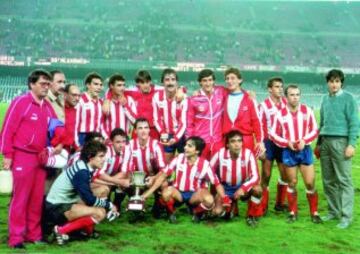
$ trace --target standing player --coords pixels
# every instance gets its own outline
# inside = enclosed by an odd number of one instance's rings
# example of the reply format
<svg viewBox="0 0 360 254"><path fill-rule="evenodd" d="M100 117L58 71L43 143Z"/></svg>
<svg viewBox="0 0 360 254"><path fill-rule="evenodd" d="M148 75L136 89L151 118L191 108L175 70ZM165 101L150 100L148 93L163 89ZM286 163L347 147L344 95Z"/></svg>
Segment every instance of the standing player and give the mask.
<svg viewBox="0 0 360 254"><path fill-rule="evenodd" d="M89 73L85 79L86 91L81 96L77 109L75 128L75 141L78 146L83 146L85 138L87 133L92 132L100 132L101 127L102 107L102 102L99 96L103 88L102 78L99 74L95 73Z"/></svg>
<svg viewBox="0 0 360 254"><path fill-rule="evenodd" d="M140 118L145 118L149 122L150 128L150 136L155 139L159 140L159 134L154 125L153 116L153 111L152 102L154 95L158 90L162 90L162 87L156 86L151 83L151 77L149 72L145 70L139 70L135 78L136 87L131 89L127 89L125 93L126 95L130 95L134 100L136 105L137 117Z"/></svg>
<svg viewBox="0 0 360 254"><path fill-rule="evenodd" d="M103 167L105 160L106 146L98 141L93 141L85 144L81 152L80 159L72 166L63 171L53 184L46 199L45 210L46 220L55 224L54 231L58 245L63 245L68 238L68 234L81 229L85 230L88 235L92 234L94 229L94 225L105 219L107 209L109 218L115 218L117 215L117 209L112 203L105 199L101 199L93 195L90 186L90 181L95 170L99 168Z"/></svg>
<svg viewBox="0 0 360 254"><path fill-rule="evenodd" d="M213 154L223 146L222 137L223 133L222 128L224 105L224 100L227 92L223 86L214 86L215 79L215 75L213 71L209 69L203 69L198 75L198 81L201 87L199 94L190 97L188 101L187 124L186 133L187 137L194 136L199 136L206 142L206 146L201 155L209 160Z"/></svg>
<svg viewBox="0 0 360 254"><path fill-rule="evenodd" d="M269 97L264 100L259 106L259 112L265 139L264 140L266 151L266 158L262 160L262 168L261 183L263 191L262 199L262 203L264 214L267 212L269 199L269 185L273 161L276 160L280 174L277 185L277 191L275 207L275 211L284 211L285 207L284 204L286 196L287 188L285 169L284 165L282 163L282 148L278 147L269 137L276 113L286 107L287 102L285 97L283 97L283 79L279 77L275 77L268 80L267 86L269 94Z"/></svg>
<svg viewBox="0 0 360 254"><path fill-rule="evenodd" d="M355 148L359 134L360 124L359 117L358 104L352 95L342 89L344 81L344 73L340 70L334 69L327 72L326 79L329 93L323 97L320 112L320 139L318 143L320 146L320 158L324 191L327 200L328 208L328 215L323 219L327 221L340 218L341 220L337 227L341 229L346 229L351 224L353 217L354 195L354 190L351 173L351 159L355 153Z"/></svg>
<svg viewBox="0 0 360 254"><path fill-rule="evenodd" d="M120 128L124 130L128 135L129 133L131 124L135 123L136 115L136 107L135 102L131 96L125 96L124 92L125 90L125 78L119 74L115 74L110 77L109 82L109 90L112 97L109 103L110 110L109 114L104 114L102 128L102 133L106 140L108 139L112 130L116 128Z"/></svg>
<svg viewBox="0 0 360 254"><path fill-rule="evenodd" d="M0 150L3 155L3 166L4 170L12 170L13 178L13 191L9 211L9 246L13 248L25 248L24 241L35 242L42 240L42 235L40 223L45 183L46 173L45 169L41 166L38 160L38 155L46 146L49 120L56 117L54 110L48 101L44 100L48 92L51 79L51 75L47 72L43 70L35 70L28 76L28 85L30 92L15 98L10 105L5 116L0 137Z"/></svg>
<svg viewBox="0 0 360 254"><path fill-rule="evenodd" d="M295 85L289 85L285 90L285 94L287 101L287 107L278 112L275 117L273 126L270 133L271 137L277 145L284 148L283 153L283 162L286 167L286 173L288 185L287 193L290 213L287 222L292 223L297 220L297 193L296 189L297 179L297 168L299 167L301 173L306 187L306 194L310 208L311 221L314 223L321 223L322 221L318 213L318 195L315 186L315 172L313 164L313 158L310 144L318 135L318 131L316 121L312 110L304 104L300 104L300 89Z"/></svg>
<svg viewBox="0 0 360 254"><path fill-rule="evenodd" d="M256 226L258 222L258 218L262 215L262 208L260 203L261 193L261 188L259 184L259 178L256 159L252 151L242 146L242 134L237 130L232 130L225 135L225 139L226 147L222 148L215 154L210 162L210 164L214 171L218 174L220 181L224 187L226 196L226 198L221 197L217 194L216 199L216 205L213 213L219 215L224 212L224 204L226 205L231 200L236 201L240 199L243 200L249 199L248 205L247 218L246 220L249 226ZM230 209L226 209L226 217L231 218Z"/></svg>
<svg viewBox="0 0 360 254"><path fill-rule="evenodd" d="M159 176L152 187L142 195L144 199L148 198L155 190L159 188L172 173L175 172L175 181L173 186L169 186L163 189L162 194L162 200L165 204L169 215L169 219L172 224L176 222L174 202L182 203L184 202L194 207L193 211L194 215L193 220L195 222L199 222L205 212L211 210L214 206L214 199L208 190L206 182L209 181L215 186L219 196L223 198L225 196L224 191L216 175L214 175L212 170L208 161L204 159L201 155L205 147L204 141L198 137L191 137L186 140L185 150L185 154L179 154L166 168L162 170Z"/></svg>
<svg viewBox="0 0 360 254"><path fill-rule="evenodd" d="M256 101L244 90L240 87L243 81L240 71L236 68L230 68L225 71L225 79L227 88L229 93L225 99L224 110L223 133L225 134L231 130L239 130L243 137L243 147L247 148L255 152L256 152L257 157L265 152L265 148L263 142L263 132L256 103ZM255 142L253 141L255 136Z"/></svg>
<svg viewBox="0 0 360 254"><path fill-rule="evenodd" d="M187 98L181 101L177 101L176 96L178 85L178 77L176 71L172 69L165 69L162 74L161 80L165 89L155 93L152 103L154 112L154 124L160 135L160 143L164 145L165 155L165 159L167 163L172 160L176 151L179 153L183 153L184 149L185 141L184 135L186 126Z"/></svg>

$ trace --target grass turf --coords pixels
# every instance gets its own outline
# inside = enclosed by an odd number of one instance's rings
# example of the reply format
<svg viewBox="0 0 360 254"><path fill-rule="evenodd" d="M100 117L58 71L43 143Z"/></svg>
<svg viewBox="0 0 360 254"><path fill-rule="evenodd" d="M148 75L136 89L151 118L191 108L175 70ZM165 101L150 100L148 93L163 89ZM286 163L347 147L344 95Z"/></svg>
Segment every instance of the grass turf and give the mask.
<svg viewBox="0 0 360 254"><path fill-rule="evenodd" d="M266 217L262 218L257 228L249 228L245 222L246 203L240 203L240 216L228 222L220 220L202 222L198 224L192 224L190 216L181 208L178 214L178 224L174 225L168 223L165 219L154 220L148 212L144 221L130 224L128 214L123 214L120 218L111 223L105 221L96 227L101 234L98 240L79 241L71 242L63 247L59 247L54 244L46 245L27 245L26 253L171 253L287 253L360 253L360 223L359 219L360 213L360 171L360 157L358 153L353 159L353 179L355 190L355 204L353 224L346 230L337 229L335 221L317 225L310 222L309 211L303 184L300 178L298 183L299 207L299 220L293 224L286 224L286 214L276 214L273 210L276 187L277 172L274 168L270 188L270 210ZM9 196L0 195L0 253L24 253L24 251L15 251L7 248L7 223ZM326 215L326 202L323 194L319 161L315 161L317 179L316 184L319 194L319 211L321 215ZM2 122L7 105L0 104L0 122Z"/></svg>

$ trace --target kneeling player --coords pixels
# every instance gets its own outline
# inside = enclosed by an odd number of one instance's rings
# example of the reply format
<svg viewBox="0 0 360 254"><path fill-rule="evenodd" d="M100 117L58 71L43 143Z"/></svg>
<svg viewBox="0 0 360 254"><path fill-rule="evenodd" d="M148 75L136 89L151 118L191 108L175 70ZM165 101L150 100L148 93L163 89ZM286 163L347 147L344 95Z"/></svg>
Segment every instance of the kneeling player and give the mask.
<svg viewBox="0 0 360 254"><path fill-rule="evenodd" d="M322 222L317 211L318 201L318 196L315 187L315 171L313 165L313 159L310 144L318 135L318 131L316 121L312 110L308 107L300 103L300 89L295 85L290 85L285 89L285 94L287 98L287 107L278 112L275 117L274 124L271 133L272 138L277 145L284 148L282 157L284 165L286 166L286 171L288 186L288 191L287 189L289 208L290 214L288 218L289 224L297 220L297 194L296 190L297 178L297 168L299 167L301 173L305 184L308 202L309 202L311 218L312 222L317 224Z"/></svg>
<svg viewBox="0 0 360 254"><path fill-rule="evenodd" d="M207 187L206 181L210 181L215 186L219 196L224 197L224 191L218 179L211 169L209 162L200 156L205 146L204 141L198 137L191 137L186 140L185 150L184 154L180 154L175 158L171 162L161 173L151 188L143 194L143 198L145 199L151 195L156 189L160 187L167 177L171 175L175 170L175 181L173 186L166 187L162 192L162 201L168 211L170 223L176 222L174 203L186 203L193 207L193 214L194 212L193 221L199 223L205 212L211 210L214 206L214 199Z"/></svg>
<svg viewBox="0 0 360 254"><path fill-rule="evenodd" d="M261 193L261 188L259 184L259 178L257 165L255 157L251 150L243 147L242 144L242 136L240 132L236 130L233 130L226 134L225 138L226 148L221 148L213 157L210 163L212 168L217 172L221 182L224 186L226 197L224 198L218 195L216 197L216 205L214 211L216 215L224 214L224 204L231 203L231 199L235 205L237 200L248 200L247 223L251 226L256 226L259 218L262 214L262 207L260 203ZM231 210L229 207L225 209L227 219L231 217Z"/></svg>
<svg viewBox="0 0 360 254"><path fill-rule="evenodd" d="M58 245L63 245L68 238L69 233L79 230L84 230L88 235L92 235L95 224L103 220L106 215L106 210L109 211L108 218L115 218L117 214L117 209L112 203L106 200L95 197L92 192L90 186L90 180L95 169L102 167L105 161L106 146L99 142L95 141L85 144L81 152L80 159L61 173L52 186L46 199L45 210L46 220L55 224L54 231Z"/></svg>

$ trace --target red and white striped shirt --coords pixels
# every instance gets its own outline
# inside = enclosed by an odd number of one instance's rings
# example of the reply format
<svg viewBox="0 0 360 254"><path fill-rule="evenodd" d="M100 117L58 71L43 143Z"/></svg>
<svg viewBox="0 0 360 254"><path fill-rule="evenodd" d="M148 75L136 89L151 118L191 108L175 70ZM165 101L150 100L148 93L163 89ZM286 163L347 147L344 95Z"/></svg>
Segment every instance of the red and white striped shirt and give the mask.
<svg viewBox="0 0 360 254"><path fill-rule="evenodd" d="M276 104L273 101L270 97L268 97L260 104L259 105L259 111L260 121L261 121L265 139L269 139L269 134L271 131L271 127L273 126L274 120L276 113L286 107L287 103L287 101L285 97L281 97L280 103Z"/></svg>
<svg viewBox="0 0 360 254"><path fill-rule="evenodd" d="M198 158L193 165L189 165L189 164L184 154L180 154L170 162L170 164L162 171L169 176L175 171L176 176L175 177L174 187L182 192L191 191L195 191L201 188L207 188L207 182L209 182L217 187L220 183L218 178L213 172L208 161L201 157Z"/></svg>
<svg viewBox="0 0 360 254"><path fill-rule="evenodd" d="M308 107L306 105L300 104L296 112L291 112L287 107L278 112L275 117L274 124L271 130L270 136L277 145L281 147L287 147L289 141L294 142L300 141L302 138L308 146L318 135L319 132L313 111Z"/></svg>
<svg viewBox="0 0 360 254"><path fill-rule="evenodd" d="M258 168L256 160L254 155L250 149L243 148L240 154L237 159L232 159L229 150L222 147L211 159L210 164L213 169L217 173L220 178L221 183L225 183L232 186L240 185L244 192L248 192L254 185L258 184L259 180Z"/></svg>
<svg viewBox="0 0 360 254"><path fill-rule="evenodd" d="M146 173L146 175L153 175L166 166L164 159L163 153L162 149L158 143L158 141L151 138L149 138L148 142L144 148L141 147L137 138L130 141L128 145L125 148L123 164L120 171L126 173L136 171L141 171Z"/></svg>
<svg viewBox="0 0 360 254"><path fill-rule="evenodd" d="M77 111L76 111L75 134L75 141L77 145L79 145L78 140L78 133L100 132L101 128L102 108L102 99L92 99L86 92L81 95L78 105L76 107Z"/></svg>
<svg viewBox="0 0 360 254"><path fill-rule="evenodd" d="M123 161L123 156L122 154L118 154L116 153L114 148L112 145L108 145L107 148L107 152L105 156L106 158L106 160L103 167L100 171L99 174L103 174L105 173L109 175L114 175L119 172L120 172L122 163Z"/></svg>
<svg viewBox="0 0 360 254"><path fill-rule="evenodd" d="M171 100L166 98L166 92L163 90L155 93L152 101L153 109L153 115L154 123L155 127L160 134L166 133L174 135L175 140L178 141L184 135L186 127L186 117L188 105L187 99L182 100L181 102L177 102L175 98Z"/></svg>
<svg viewBox="0 0 360 254"><path fill-rule="evenodd" d="M129 133L130 125L135 122L137 116L137 112L135 102L132 97L126 96L127 103L123 105L118 101L110 100L110 115L104 115L101 128L103 137L106 139L110 138L111 131L116 128L120 128L124 130L128 135Z"/></svg>

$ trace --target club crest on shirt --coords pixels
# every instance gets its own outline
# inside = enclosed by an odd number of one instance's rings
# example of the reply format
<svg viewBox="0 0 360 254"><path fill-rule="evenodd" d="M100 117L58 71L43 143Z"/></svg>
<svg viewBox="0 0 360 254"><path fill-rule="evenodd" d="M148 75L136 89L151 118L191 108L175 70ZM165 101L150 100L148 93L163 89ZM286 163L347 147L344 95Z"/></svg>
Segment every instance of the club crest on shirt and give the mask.
<svg viewBox="0 0 360 254"><path fill-rule="evenodd" d="M243 108L242 106L242 111L247 111L248 110L248 106L244 106Z"/></svg>
<svg viewBox="0 0 360 254"><path fill-rule="evenodd" d="M89 103L85 103L84 105L84 109L87 110L91 109L91 104Z"/></svg>
<svg viewBox="0 0 360 254"><path fill-rule="evenodd" d="M219 104L221 104L222 100L221 99L217 99L216 103Z"/></svg>
<svg viewBox="0 0 360 254"><path fill-rule="evenodd" d="M165 101L160 101L159 100L158 105L160 108L164 108L165 106Z"/></svg>
<svg viewBox="0 0 360 254"><path fill-rule="evenodd" d="M198 107L198 111L203 112L205 111L205 107L201 105Z"/></svg>
<svg viewBox="0 0 360 254"><path fill-rule="evenodd" d="M227 167L231 165L231 161L228 159L221 159L220 163L222 166L226 166Z"/></svg>
<svg viewBox="0 0 360 254"><path fill-rule="evenodd" d="M38 115L36 113L32 113L31 117L29 118L34 121L38 120Z"/></svg>
<svg viewBox="0 0 360 254"><path fill-rule="evenodd" d="M132 157L137 157L139 155L139 151L137 150L133 150L132 153Z"/></svg>

